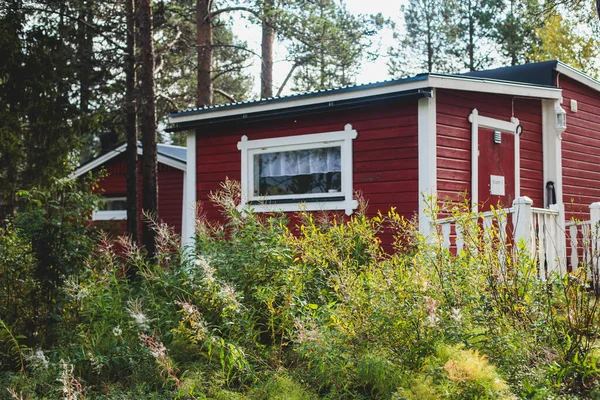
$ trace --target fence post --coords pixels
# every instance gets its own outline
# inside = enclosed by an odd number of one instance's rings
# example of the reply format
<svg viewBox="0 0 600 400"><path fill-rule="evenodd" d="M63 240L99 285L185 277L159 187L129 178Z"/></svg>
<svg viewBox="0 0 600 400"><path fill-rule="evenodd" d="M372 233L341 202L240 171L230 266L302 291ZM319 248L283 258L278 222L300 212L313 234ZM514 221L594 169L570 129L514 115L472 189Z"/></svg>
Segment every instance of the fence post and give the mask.
<svg viewBox="0 0 600 400"><path fill-rule="evenodd" d="M533 225L532 207L533 201L527 196L517 197L513 202L513 206L514 210L513 215L514 237L515 243L517 243L524 239L526 249L527 249L532 257L535 256L535 247L536 243L532 234L532 223Z"/></svg>
<svg viewBox="0 0 600 400"><path fill-rule="evenodd" d="M589 271L595 290L598 290L598 286L600 275L599 265L600 237L599 233L600 215L600 202L594 202L589 206L590 210L590 251L591 249L590 260L591 264L590 266L591 270Z"/></svg>

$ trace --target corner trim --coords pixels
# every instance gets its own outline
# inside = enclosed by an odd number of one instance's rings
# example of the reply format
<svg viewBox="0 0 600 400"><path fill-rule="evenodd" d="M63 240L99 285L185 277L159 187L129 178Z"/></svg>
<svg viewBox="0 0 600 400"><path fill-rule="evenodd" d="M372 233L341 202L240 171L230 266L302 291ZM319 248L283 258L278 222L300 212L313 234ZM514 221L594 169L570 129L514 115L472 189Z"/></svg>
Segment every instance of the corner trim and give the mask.
<svg viewBox="0 0 600 400"><path fill-rule="evenodd" d="M192 131L187 133L186 144L186 152L187 168L184 174L182 220L182 246L193 246L195 237L196 207L196 171L197 167L196 152L196 131Z"/></svg>
<svg viewBox="0 0 600 400"><path fill-rule="evenodd" d="M431 203L430 199L436 202L437 190L437 122L436 99L435 88L432 91L432 97L418 100L418 165L419 229L420 233L427 237L431 234L433 221L438 217L430 214Z"/></svg>

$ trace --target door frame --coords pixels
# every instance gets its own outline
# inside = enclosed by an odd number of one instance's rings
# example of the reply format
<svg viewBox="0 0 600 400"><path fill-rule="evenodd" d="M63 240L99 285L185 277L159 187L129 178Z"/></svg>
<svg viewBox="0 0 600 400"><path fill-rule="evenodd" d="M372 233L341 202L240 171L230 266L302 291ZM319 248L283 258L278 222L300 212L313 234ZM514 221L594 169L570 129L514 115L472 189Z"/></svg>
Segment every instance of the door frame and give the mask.
<svg viewBox="0 0 600 400"><path fill-rule="evenodd" d="M514 150L515 154L514 161L515 198L520 197L520 152L519 135L515 133L520 122L516 117L511 117L510 121L506 121L483 116L479 114L478 110L474 108L468 118L471 125L471 205L473 213L478 211L478 201L479 187L478 183L479 177L479 137L478 132L480 127L486 128L512 134L514 135Z"/></svg>

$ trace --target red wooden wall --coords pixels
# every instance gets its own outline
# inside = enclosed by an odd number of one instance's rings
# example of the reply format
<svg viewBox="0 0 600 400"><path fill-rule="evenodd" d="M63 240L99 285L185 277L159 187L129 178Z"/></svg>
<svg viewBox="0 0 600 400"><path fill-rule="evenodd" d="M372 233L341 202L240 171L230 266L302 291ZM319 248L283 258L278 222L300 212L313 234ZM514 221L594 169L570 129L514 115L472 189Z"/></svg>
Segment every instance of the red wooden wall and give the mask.
<svg viewBox="0 0 600 400"><path fill-rule="evenodd" d="M369 203L368 213L372 215L379 210L386 212L393 205L400 214L411 217L418 209L418 169L417 106L416 100L410 101L388 100L383 103L379 102L368 106L361 106L353 109L265 121L252 121L226 126L210 126L202 129L197 136L197 200L202 202L203 210L209 220L221 220L219 210L208 201L209 194L219 189L219 184L227 177L236 180L240 180L241 162L241 154L236 145L243 135L247 135L250 140L335 131L343 130L345 125L349 123L357 130L358 136L353 142L353 153L354 167L353 184L355 190L360 190Z"/></svg>
<svg viewBox="0 0 600 400"><path fill-rule="evenodd" d="M563 196L567 219L574 218L584 220L589 220L589 205L593 202L600 201L600 93L561 74L559 78L559 85L563 90L563 99L562 107L567 113L567 129L562 135ZM572 112L570 106L570 99L577 99L578 112Z"/></svg>
<svg viewBox="0 0 600 400"><path fill-rule="evenodd" d="M160 163L158 164L158 172L159 214L161 221L174 228L175 232L181 233L182 206L183 196L183 171ZM117 196L126 196L126 164L124 154L114 158L104 165L108 173L107 177L99 181L99 185L104 195ZM141 159L138 159L138 172L140 172L138 186L138 208L140 211L140 222L141 220L142 198L142 182L140 168L141 170ZM114 230L118 233L126 231L126 222L122 221L118 222L113 222L99 221L99 225L117 225L119 228ZM140 226L140 236L141 234L141 224Z"/></svg>
<svg viewBox="0 0 600 400"><path fill-rule="evenodd" d="M542 131L541 101L492 94L438 89L436 92L437 98L437 182L438 196L439 200L462 201L465 193L470 197L471 179L471 125L467 118L475 107L481 115L502 120L509 121L514 107L514 116L519 119L524 131L520 138L520 172L521 196L529 196L533 201L534 207L544 207L544 199Z"/></svg>

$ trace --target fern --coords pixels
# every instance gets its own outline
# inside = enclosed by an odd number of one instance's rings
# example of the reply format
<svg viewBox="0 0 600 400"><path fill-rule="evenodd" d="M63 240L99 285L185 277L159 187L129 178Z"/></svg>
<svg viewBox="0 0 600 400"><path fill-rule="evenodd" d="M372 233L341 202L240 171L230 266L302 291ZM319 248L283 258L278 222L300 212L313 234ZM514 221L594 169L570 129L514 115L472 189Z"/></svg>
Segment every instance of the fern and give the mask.
<svg viewBox="0 0 600 400"><path fill-rule="evenodd" d="M24 351L27 350L27 346L19 343L19 339L24 339L25 337L21 335L15 335L10 327L0 318L0 346L0 356L10 357L20 368L20 372L24 372L25 368L24 359ZM5 353L3 349L7 350Z"/></svg>

